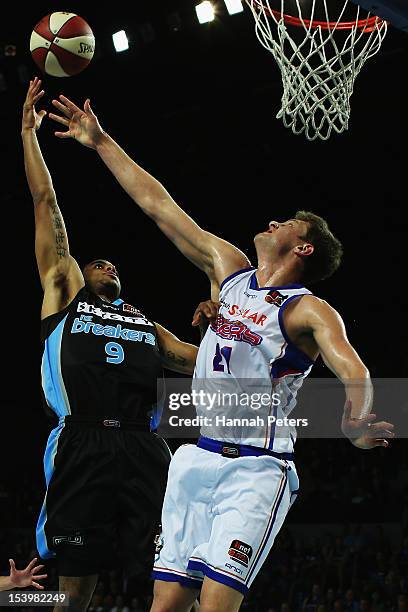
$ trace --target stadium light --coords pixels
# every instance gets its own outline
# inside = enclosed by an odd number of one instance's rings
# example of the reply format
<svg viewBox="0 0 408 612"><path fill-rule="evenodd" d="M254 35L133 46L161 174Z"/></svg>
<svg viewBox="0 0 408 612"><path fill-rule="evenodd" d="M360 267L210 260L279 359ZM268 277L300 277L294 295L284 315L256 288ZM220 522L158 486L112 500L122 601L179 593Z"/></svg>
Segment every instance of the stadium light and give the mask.
<svg viewBox="0 0 408 612"><path fill-rule="evenodd" d="M116 52L121 52L126 50L129 48L129 44L127 36L125 31L123 30L117 32L112 35L113 42Z"/></svg>
<svg viewBox="0 0 408 612"><path fill-rule="evenodd" d="M241 0L224 0L226 6L229 14L231 15L243 12L244 9Z"/></svg>
<svg viewBox="0 0 408 612"><path fill-rule="evenodd" d="M214 20L215 16L214 10L213 6L210 1L205 0L195 7L196 9L197 17L200 24L208 23Z"/></svg>

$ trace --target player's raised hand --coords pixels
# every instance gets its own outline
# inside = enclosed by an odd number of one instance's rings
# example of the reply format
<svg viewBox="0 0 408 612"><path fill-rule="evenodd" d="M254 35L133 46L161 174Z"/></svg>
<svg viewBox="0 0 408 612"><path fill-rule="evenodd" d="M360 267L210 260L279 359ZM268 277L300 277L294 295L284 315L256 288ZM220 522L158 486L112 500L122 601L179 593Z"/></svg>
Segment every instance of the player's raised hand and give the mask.
<svg viewBox="0 0 408 612"><path fill-rule="evenodd" d="M194 313L192 322L192 326L197 326L204 325L209 326L207 325L211 323L215 323L218 315L219 306L220 306L219 302L215 302L208 300L199 304Z"/></svg>
<svg viewBox="0 0 408 612"><path fill-rule="evenodd" d="M347 400L344 409L341 428L345 436L349 438L353 445L361 449L368 450L378 446L389 447L388 439L395 437L393 424L383 421L375 422L376 414L371 414L364 418L360 419L356 419L351 417L352 409L352 404L350 400Z"/></svg>
<svg viewBox="0 0 408 612"><path fill-rule="evenodd" d="M85 101L83 110L81 109L70 100L61 94L59 100L53 99L52 103L63 115L57 115L53 113L49 113L50 118L66 127L67 131L63 132L55 131L55 135L60 138L73 138L85 146L95 149L99 138L103 135L103 131L96 117L91 108L89 98Z"/></svg>
<svg viewBox="0 0 408 612"><path fill-rule="evenodd" d="M33 558L24 570L16 570L14 559L9 559L10 567L10 582L12 583L12 587L24 588L25 587L33 586L38 589L43 589L45 588L36 581L47 577L47 574L38 574L39 570L45 566L43 565L34 566L38 558Z"/></svg>
<svg viewBox="0 0 408 612"><path fill-rule="evenodd" d="M33 129L37 130L40 128L42 120L47 113L44 109L37 113L35 109L35 104L41 99L45 92L41 88L42 81L36 76L34 79L30 81L25 101L23 106L22 129L25 130Z"/></svg>

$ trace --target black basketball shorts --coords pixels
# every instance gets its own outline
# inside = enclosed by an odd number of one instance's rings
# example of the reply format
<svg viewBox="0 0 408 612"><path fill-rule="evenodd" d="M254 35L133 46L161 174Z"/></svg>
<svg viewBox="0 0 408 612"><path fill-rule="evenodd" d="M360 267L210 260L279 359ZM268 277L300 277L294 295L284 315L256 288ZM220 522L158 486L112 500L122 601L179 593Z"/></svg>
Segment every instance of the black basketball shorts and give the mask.
<svg viewBox="0 0 408 612"><path fill-rule="evenodd" d="M159 530L162 505L166 484L170 452L164 440L152 433L119 426L104 426L100 423L69 422L61 424L50 433L44 459L47 489L37 526L37 547L42 559L56 558L59 576L80 576L93 574L120 564L129 576L149 576L153 564L154 552L154 539Z"/></svg>

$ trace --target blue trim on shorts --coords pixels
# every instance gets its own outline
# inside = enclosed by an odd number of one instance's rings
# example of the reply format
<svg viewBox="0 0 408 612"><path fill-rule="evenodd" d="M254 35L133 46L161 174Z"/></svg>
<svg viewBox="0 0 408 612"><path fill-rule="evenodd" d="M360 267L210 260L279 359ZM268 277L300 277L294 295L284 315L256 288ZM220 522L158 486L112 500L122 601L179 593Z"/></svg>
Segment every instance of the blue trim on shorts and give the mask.
<svg viewBox="0 0 408 612"><path fill-rule="evenodd" d="M269 527L267 535L261 547L257 552L252 566L249 570L246 578L246 582L249 581L259 563L266 546L272 533L275 523L278 511L284 495L288 482L287 472L285 472L284 479L284 483L280 494L276 504L270 527Z"/></svg>
<svg viewBox="0 0 408 612"><path fill-rule="evenodd" d="M240 454L236 457L253 456L261 456L265 455L272 456L279 459L290 461L294 461L294 453L280 453L264 448L247 445L236 444L226 441L221 441L208 438L201 436L197 443L198 447L215 453L222 454L223 448L228 447L237 448Z"/></svg>
<svg viewBox="0 0 408 612"><path fill-rule="evenodd" d="M39 517L37 521L36 532L36 539L37 549L42 559L50 559L56 557L56 552L50 549L45 532L45 527L47 520L47 505L46 507L48 488L55 469L54 463L58 448L58 442L65 425L63 416L57 427L52 430L49 435L43 461L46 484L47 489L44 498Z"/></svg>
<svg viewBox="0 0 408 612"><path fill-rule="evenodd" d="M244 595L249 591L248 587L244 584L233 578L225 575L210 568L206 563L198 561L192 561L190 560L188 564L188 569L196 571L202 571L204 575L213 580L217 582L221 583L234 589L238 591Z"/></svg>
<svg viewBox="0 0 408 612"><path fill-rule="evenodd" d="M159 580L167 582L178 582L183 586L187 588L191 588L200 590L202 586L202 580L190 578L182 576L175 574L153 570L151 578L155 580Z"/></svg>

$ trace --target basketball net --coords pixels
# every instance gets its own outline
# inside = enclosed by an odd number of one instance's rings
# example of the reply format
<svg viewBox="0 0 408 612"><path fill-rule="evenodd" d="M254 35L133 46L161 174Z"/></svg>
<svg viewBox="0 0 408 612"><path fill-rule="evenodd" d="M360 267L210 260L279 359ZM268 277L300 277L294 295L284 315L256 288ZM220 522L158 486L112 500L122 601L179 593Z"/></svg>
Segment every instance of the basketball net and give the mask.
<svg viewBox="0 0 408 612"><path fill-rule="evenodd" d="M282 106L276 117L296 134L304 133L308 140L322 139L327 141L334 130L339 134L348 129L351 110L350 101L356 78L367 60L377 54L386 35L388 26L387 22L371 14L362 18L361 7L355 6L356 14L354 21L342 21L345 10L350 8L350 1L344 0L343 8L335 21L330 21L328 7L329 0L319 0L324 6L325 20L314 20L316 0L312 0L310 19L303 18L299 0L296 0L298 15L285 15L285 0L280 0L281 6L280 10L271 9L270 0L246 0L255 18L255 29L258 40L271 53L281 69L283 87Z"/></svg>

